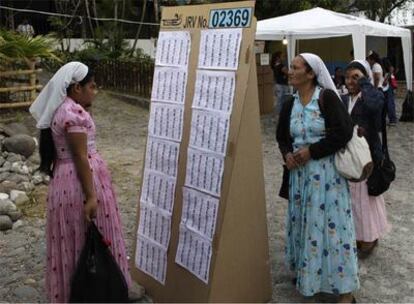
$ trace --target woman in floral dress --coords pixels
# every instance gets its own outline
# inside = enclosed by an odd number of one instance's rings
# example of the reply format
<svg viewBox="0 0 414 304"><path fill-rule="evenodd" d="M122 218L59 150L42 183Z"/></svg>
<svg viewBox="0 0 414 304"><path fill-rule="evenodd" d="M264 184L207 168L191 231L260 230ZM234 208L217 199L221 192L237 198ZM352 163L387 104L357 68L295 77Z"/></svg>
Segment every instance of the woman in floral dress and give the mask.
<svg viewBox="0 0 414 304"><path fill-rule="evenodd" d="M289 73L289 82L298 92L286 103L282 110L277 130L277 140L286 165L289 170L289 203L287 217L287 227L286 262L296 277L295 282L297 289L307 297L322 292L339 295L339 302L354 302L352 292L359 288L355 235L350 196L347 182L337 171L334 165L334 153L344 147L352 136L353 130L352 122L336 91L332 80L322 60L314 54L305 53L294 58Z"/></svg>

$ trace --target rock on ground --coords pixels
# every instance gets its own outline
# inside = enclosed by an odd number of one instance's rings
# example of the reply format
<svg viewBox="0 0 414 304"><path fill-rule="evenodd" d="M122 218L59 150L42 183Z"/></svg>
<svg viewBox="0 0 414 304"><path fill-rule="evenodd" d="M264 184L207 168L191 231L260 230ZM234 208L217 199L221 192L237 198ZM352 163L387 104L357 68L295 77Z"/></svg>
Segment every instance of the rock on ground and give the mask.
<svg viewBox="0 0 414 304"><path fill-rule="evenodd" d="M33 153L36 147L36 143L35 141L31 136L23 134L19 134L11 137L6 138L3 142L4 149L9 152L11 152L25 156L26 158L30 157Z"/></svg>
<svg viewBox="0 0 414 304"><path fill-rule="evenodd" d="M2 231L7 230L12 228L13 224L13 223L10 217L6 215L0 215L0 231Z"/></svg>

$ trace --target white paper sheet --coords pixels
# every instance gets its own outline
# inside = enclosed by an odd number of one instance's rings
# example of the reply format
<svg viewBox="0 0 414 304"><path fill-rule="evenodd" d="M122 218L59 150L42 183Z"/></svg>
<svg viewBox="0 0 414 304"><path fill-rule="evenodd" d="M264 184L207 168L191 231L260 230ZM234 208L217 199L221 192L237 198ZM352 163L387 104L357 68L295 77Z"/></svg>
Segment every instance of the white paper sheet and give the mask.
<svg viewBox="0 0 414 304"><path fill-rule="evenodd" d="M242 31L241 27L236 29L201 30L201 36L198 67L200 68L215 69L224 69L237 70L238 66L240 49L242 35Z"/></svg>
<svg viewBox="0 0 414 304"><path fill-rule="evenodd" d="M135 262L136 267L145 273L152 277L158 281L165 286L166 271L167 267L167 251L160 246L150 240L147 239L143 236L138 234L137 243Z"/></svg>
<svg viewBox="0 0 414 304"><path fill-rule="evenodd" d="M175 103L184 104L185 100L186 87L187 81L187 68L155 67L153 85L152 89L151 100Z"/></svg>
<svg viewBox="0 0 414 304"><path fill-rule="evenodd" d="M150 170L145 170L144 173L140 201L148 203L154 205L163 210L171 214L173 209L175 192L176 180L173 178L163 174Z"/></svg>
<svg viewBox="0 0 414 304"><path fill-rule="evenodd" d="M158 38L155 65L177 66L187 66L188 64L190 50L191 40L190 33L186 31L160 31Z"/></svg>
<svg viewBox="0 0 414 304"><path fill-rule="evenodd" d="M140 213L139 222L138 233L155 242L162 247L167 250L170 238L171 232L171 216L165 212L154 206L141 202L140 205Z"/></svg>
<svg viewBox="0 0 414 304"><path fill-rule="evenodd" d="M181 225L180 230L178 247L175 262L185 268L197 277L207 284L209 277L209 273L212 250L211 242L205 239Z"/></svg>
<svg viewBox="0 0 414 304"><path fill-rule="evenodd" d="M227 146L230 123L230 115L217 112L198 110L194 109L192 112L192 116L190 136L190 141L189 146L225 155Z"/></svg>
<svg viewBox="0 0 414 304"><path fill-rule="evenodd" d="M174 105L155 102L151 103L150 117L148 131L149 135L171 140L180 141L182 137L183 121L184 107L178 105Z"/></svg>
<svg viewBox="0 0 414 304"><path fill-rule="evenodd" d="M181 222L184 225L189 229L198 233L207 239L212 240L215 232L219 203L219 199L214 197L186 187L183 187L183 204Z"/></svg>
<svg viewBox="0 0 414 304"><path fill-rule="evenodd" d="M149 136L147 140L147 144L145 164L145 170L149 169L175 178L177 175L178 160L179 152L179 143L176 142L159 139Z"/></svg>
<svg viewBox="0 0 414 304"><path fill-rule="evenodd" d="M224 157L219 155L198 150L189 147L187 155L187 164L185 185L216 196L220 196L224 166Z"/></svg>
<svg viewBox="0 0 414 304"><path fill-rule="evenodd" d="M197 108L213 110L231 113L233 105L235 86L235 72L231 71L215 71L197 70L195 88L192 107Z"/></svg>

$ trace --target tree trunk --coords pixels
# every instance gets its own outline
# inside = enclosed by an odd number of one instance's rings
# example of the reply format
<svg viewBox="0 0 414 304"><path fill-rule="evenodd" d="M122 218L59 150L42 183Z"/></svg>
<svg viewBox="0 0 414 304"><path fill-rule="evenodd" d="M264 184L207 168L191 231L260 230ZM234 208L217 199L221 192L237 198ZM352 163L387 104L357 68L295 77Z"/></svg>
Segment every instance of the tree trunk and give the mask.
<svg viewBox="0 0 414 304"><path fill-rule="evenodd" d="M155 22L158 23L159 21L159 11L158 0L153 0L154 8Z"/></svg>
<svg viewBox="0 0 414 304"><path fill-rule="evenodd" d="M92 0L93 9L94 17L97 18L98 18L97 10L96 1L94 0ZM100 29L99 28L99 21L95 19L96 24L96 28Z"/></svg>
<svg viewBox="0 0 414 304"><path fill-rule="evenodd" d="M138 41L142 26L142 22L144 22L145 15L146 9L147 0L144 0L143 2L143 6L142 10L140 23L139 25L136 33L134 42L130 52L130 53L131 58L134 52Z"/></svg>
<svg viewBox="0 0 414 304"><path fill-rule="evenodd" d="M90 15L89 4L88 0L85 0L85 5L88 21L91 33L92 39L94 39L94 29L92 23L91 17Z"/></svg>

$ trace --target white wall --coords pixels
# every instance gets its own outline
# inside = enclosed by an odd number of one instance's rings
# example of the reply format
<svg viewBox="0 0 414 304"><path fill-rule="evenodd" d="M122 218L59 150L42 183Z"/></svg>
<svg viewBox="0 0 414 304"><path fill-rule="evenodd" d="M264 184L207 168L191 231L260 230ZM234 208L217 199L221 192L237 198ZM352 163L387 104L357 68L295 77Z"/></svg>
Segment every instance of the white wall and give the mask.
<svg viewBox="0 0 414 304"><path fill-rule="evenodd" d="M141 48L145 54L149 55L153 58L155 58L155 39L139 39L136 48ZM85 47L84 44L84 39L64 39L63 41L65 49L69 43L69 51L72 52L75 50L80 50ZM126 39L130 47L132 47L134 42L134 39ZM56 47L60 48L60 45Z"/></svg>

